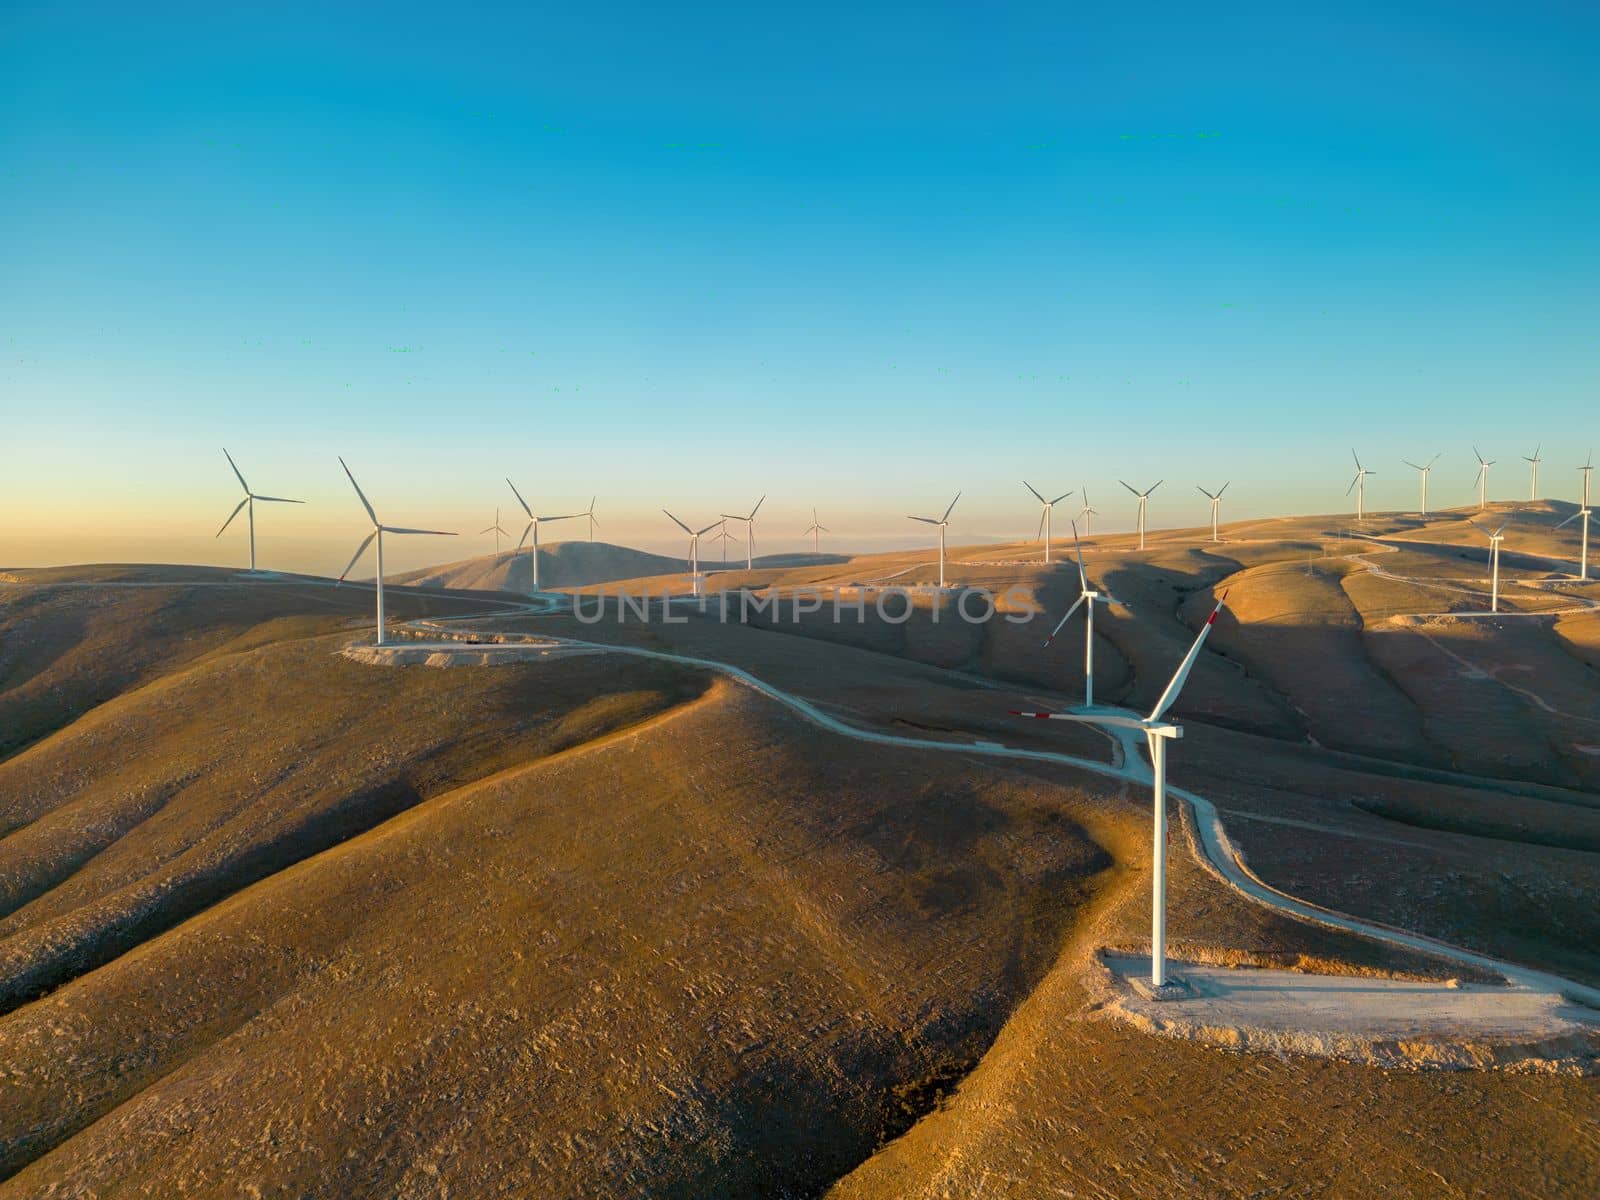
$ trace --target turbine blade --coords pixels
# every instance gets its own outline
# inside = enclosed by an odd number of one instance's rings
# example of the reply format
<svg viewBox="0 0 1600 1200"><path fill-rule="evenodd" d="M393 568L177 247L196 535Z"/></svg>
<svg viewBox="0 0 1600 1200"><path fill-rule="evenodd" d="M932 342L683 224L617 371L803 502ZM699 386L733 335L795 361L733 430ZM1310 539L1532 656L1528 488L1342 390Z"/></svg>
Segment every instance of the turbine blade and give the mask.
<svg viewBox="0 0 1600 1200"><path fill-rule="evenodd" d="M306 502L302 500L284 498L269 496L256 495L253 498L259 501L272 502L280 502L302 504Z"/></svg>
<svg viewBox="0 0 1600 1200"><path fill-rule="evenodd" d="M340 576L338 582L342 583L351 570L377 536L376 529L363 540Z"/></svg>
<svg viewBox="0 0 1600 1200"><path fill-rule="evenodd" d="M1580 509L1569 516L1553 528L1559 529L1575 520L1583 514L1585 510Z"/></svg>
<svg viewBox="0 0 1600 1200"><path fill-rule="evenodd" d="M747 520L752 521L767 497L764 494L751 511Z"/></svg>
<svg viewBox="0 0 1600 1200"><path fill-rule="evenodd" d="M250 498L247 494L239 503L224 523L215 536L219 538L232 521L245 506L249 503Z"/></svg>
<svg viewBox="0 0 1600 1200"><path fill-rule="evenodd" d="M1218 492L1216 496L1219 499L1226 491L1231 484L1231 480L1226 482Z"/></svg>
<svg viewBox="0 0 1600 1200"><path fill-rule="evenodd" d="M224 446L223 450L230 466L241 484L241 486L248 496L250 491L249 487L242 474L229 453Z"/></svg>
<svg viewBox="0 0 1600 1200"><path fill-rule="evenodd" d="M1148 718L1152 722L1159 721L1177 697L1183 686L1203 645L1224 605L1226 596L1225 591L1206 621L1186 656Z"/></svg>
<svg viewBox="0 0 1600 1200"><path fill-rule="evenodd" d="M1204 488L1196 484L1198 490L1209 499L1214 499L1215 497L1208 491Z"/></svg>
<svg viewBox="0 0 1600 1200"><path fill-rule="evenodd" d="M1048 503L1052 506L1070 497L1073 493L1072 490L1057 497Z"/></svg>
<svg viewBox="0 0 1600 1200"><path fill-rule="evenodd" d="M344 470L374 526L379 525L375 512L354 478L353 475L341 455L339 459L341 466Z"/></svg>
<svg viewBox="0 0 1600 1200"><path fill-rule="evenodd" d="M959 500L962 493L959 490L945 511L941 520L937 523L942 524L948 521L950 514Z"/></svg>
<svg viewBox="0 0 1600 1200"><path fill-rule="evenodd" d="M1016 710L1009 710L1010 715L1026 718L1066 720L1085 724L1111 726L1139 729L1145 729L1145 723L1137 718L1111 713L1057 712L1032 712Z"/></svg>
<svg viewBox="0 0 1600 1200"><path fill-rule="evenodd" d="M687 534L693 535L693 531L685 524L665 509L661 509L665 514Z"/></svg>
<svg viewBox="0 0 1600 1200"><path fill-rule="evenodd" d="M1075 520L1072 525L1077 561L1080 577L1080 587L1083 592L1089 591L1081 544Z"/></svg>
<svg viewBox="0 0 1600 1200"><path fill-rule="evenodd" d="M937 519L915 516L908 516L908 519L933 525L941 524Z"/></svg>
<svg viewBox="0 0 1600 1200"><path fill-rule="evenodd" d="M1124 481L1119 479L1118 482L1133 495L1138 496L1139 494L1133 487Z"/></svg>
<svg viewBox="0 0 1600 1200"><path fill-rule="evenodd" d="M1362 473L1358 472L1347 489L1347 496L1352 492L1359 481Z"/></svg>
<svg viewBox="0 0 1600 1200"><path fill-rule="evenodd" d="M533 513L525 500L510 479L507 477L506 482L513 492L516 498L528 517L533 519Z"/></svg>
<svg viewBox="0 0 1600 1200"><path fill-rule="evenodd" d="M1156 484L1153 485L1143 494L1147 497L1153 493L1164 481L1165 480L1158 480Z"/></svg>
<svg viewBox="0 0 1600 1200"><path fill-rule="evenodd" d="M1044 646L1048 648L1075 611L1083 604L1086 598L1085 594L1080 594L1047 637Z"/></svg>
<svg viewBox="0 0 1600 1200"><path fill-rule="evenodd" d="M1045 521L1046 512L1042 510L1039 520L1038 527L1036 531L1035 540L1039 540L1043 534Z"/></svg>
<svg viewBox="0 0 1600 1200"><path fill-rule="evenodd" d="M535 522L530 519L518 541L516 549L520 550L526 542L528 535L534 528Z"/></svg>
<svg viewBox="0 0 1600 1200"><path fill-rule="evenodd" d="M1044 497L1027 481L1023 479L1024 486L1042 503L1046 503Z"/></svg>
<svg viewBox="0 0 1600 1200"><path fill-rule="evenodd" d="M458 536L454 531L441 531L437 530L382 526L383 531L395 534L414 535Z"/></svg>
<svg viewBox="0 0 1600 1200"><path fill-rule="evenodd" d="M713 529L717 528L719 524L725 524L722 522L715 522L696 532L693 536L701 536Z"/></svg>

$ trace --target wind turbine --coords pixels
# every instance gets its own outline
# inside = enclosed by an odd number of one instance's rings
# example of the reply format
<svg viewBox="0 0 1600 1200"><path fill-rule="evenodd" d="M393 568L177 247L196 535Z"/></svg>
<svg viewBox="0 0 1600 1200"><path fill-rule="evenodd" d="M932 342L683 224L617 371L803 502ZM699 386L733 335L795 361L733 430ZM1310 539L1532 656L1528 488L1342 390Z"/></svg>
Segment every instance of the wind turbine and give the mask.
<svg viewBox="0 0 1600 1200"><path fill-rule="evenodd" d="M733 520L745 522L747 533L746 539L747 551L747 570L753 569L754 520L757 512L766 498L764 494L748 515L730 514L721 514L724 520Z"/></svg>
<svg viewBox="0 0 1600 1200"><path fill-rule="evenodd" d="M1098 511L1091 507L1087 496L1086 487L1081 492L1083 499L1083 504L1077 516L1084 519L1084 536L1092 536L1092 515L1098 515Z"/></svg>
<svg viewBox="0 0 1600 1200"><path fill-rule="evenodd" d="M240 483L245 495L215 536L220 537L241 509L248 509L250 566L250 571L255 572L256 567L254 512L253 506L255 501L292 503L303 504L303 501L254 494L228 452L224 449L224 454Z"/></svg>
<svg viewBox="0 0 1600 1200"><path fill-rule="evenodd" d="M722 543L722 565L725 569L727 565L727 543L733 540L737 540L728 532L726 519L719 523L719 531L716 536Z"/></svg>
<svg viewBox="0 0 1600 1200"><path fill-rule="evenodd" d="M1182 727L1162 719L1178 696L1225 602L1225 592L1203 626L1186 656L1149 715L1145 717L1117 712L1093 712L1080 710L1065 712L1013 712L1014 715L1039 719L1062 719L1088 724L1141 730L1146 738L1151 762L1154 818L1152 900L1152 987L1159 989L1166 985L1166 963L1165 909L1167 824L1165 797L1166 776L1165 761L1167 740L1182 737Z"/></svg>
<svg viewBox="0 0 1600 1200"><path fill-rule="evenodd" d="M820 555L820 532L830 532L827 528L820 525L817 516L817 510L813 508L813 522L803 535L812 535L814 544L813 555Z"/></svg>
<svg viewBox="0 0 1600 1200"><path fill-rule="evenodd" d="M1212 540L1214 544L1220 541L1218 534L1218 513L1221 497L1231 483L1229 480L1214 494L1197 485L1197 490L1201 491L1209 500L1211 507Z"/></svg>
<svg viewBox="0 0 1600 1200"><path fill-rule="evenodd" d="M1495 464L1495 460L1483 460L1476 446L1473 446L1474 452L1479 464L1479 468L1476 483L1479 493L1479 512L1486 508L1486 482L1489 469Z"/></svg>
<svg viewBox="0 0 1600 1200"><path fill-rule="evenodd" d="M700 537L714 529L725 521L714 522L697 531L692 530L674 515L664 509L662 511L690 537L690 552L689 563L691 567L691 586L693 595L698 596L702 594L702 584L698 556L698 542Z"/></svg>
<svg viewBox="0 0 1600 1200"><path fill-rule="evenodd" d="M1531 474L1530 485L1530 501L1537 499L1537 485L1538 467L1541 460L1540 455L1541 443L1536 446L1533 456L1522 456L1524 460L1530 463Z"/></svg>
<svg viewBox="0 0 1600 1200"><path fill-rule="evenodd" d="M1406 464L1419 472L1421 484L1421 509L1420 514L1424 519L1427 515L1427 497L1429 477L1433 465L1441 455L1437 454L1424 465L1419 465L1406 460L1402 460Z"/></svg>
<svg viewBox="0 0 1600 1200"><path fill-rule="evenodd" d="M372 524L373 529L362 542L339 578L341 584L369 546L376 541L376 611L377 631L376 644L380 646L385 644L384 632L385 628L383 534L456 536L453 532L385 526L378 519L372 506L361 490L341 456L339 460Z"/></svg>
<svg viewBox="0 0 1600 1200"><path fill-rule="evenodd" d="M597 523L594 513L594 507L598 496L592 496L590 505L584 513L576 515L587 516L589 528L589 534L588 539L591 544L594 540L594 530Z"/></svg>
<svg viewBox="0 0 1600 1200"><path fill-rule="evenodd" d="M1357 509L1356 518L1358 522L1364 521L1364 485L1366 476L1377 473L1363 467L1353 448L1352 454L1357 470L1350 486L1347 490L1347 497L1353 489L1357 498Z"/></svg>
<svg viewBox="0 0 1600 1200"><path fill-rule="evenodd" d="M539 576L539 528L542 522L551 522L588 515L592 517L592 513L582 513L536 516L513 483L507 477L506 481L527 516L528 520L516 548L519 552L526 542L530 531L534 537L531 554L532 588L535 593L540 591Z"/></svg>
<svg viewBox="0 0 1600 1200"><path fill-rule="evenodd" d="M941 518L910 516L908 519L934 525L939 529L939 586L942 590L945 586L945 554L946 532L949 517L961 495L959 490Z"/></svg>
<svg viewBox="0 0 1600 1200"><path fill-rule="evenodd" d="M1558 524L1555 528L1560 528L1581 517L1582 521L1582 533L1579 581L1587 581L1587 556L1589 540L1589 524L1591 512L1586 503L1580 509Z"/></svg>
<svg viewBox="0 0 1600 1200"><path fill-rule="evenodd" d="M1141 493L1124 481L1118 480L1128 491L1136 496L1138 501L1138 520L1139 548L1142 552L1145 548L1145 519L1148 496L1164 481L1159 481Z"/></svg>
<svg viewBox="0 0 1600 1200"><path fill-rule="evenodd" d="M1084 709L1093 708L1093 663L1094 607L1096 603L1123 604L1107 592L1101 592L1090 587L1083 561L1082 550L1074 521L1073 530L1080 580L1080 596L1066 612L1043 644L1047 649L1079 606L1087 603L1088 607L1086 613Z"/></svg>
<svg viewBox="0 0 1600 1200"><path fill-rule="evenodd" d="M1593 469L1591 451L1585 465L1576 468L1583 474L1582 498L1580 509L1557 525L1557 530L1581 516L1582 522L1582 533L1579 581L1587 581L1587 555L1589 539L1589 524L1591 511L1589 507L1589 494L1590 476Z"/></svg>
<svg viewBox="0 0 1600 1200"><path fill-rule="evenodd" d="M1491 583L1491 612L1498 612L1498 594L1500 545L1503 540L1503 531L1506 526L1503 524L1491 533L1483 527L1469 521L1472 525L1490 539Z"/></svg>
<svg viewBox="0 0 1600 1200"><path fill-rule="evenodd" d="M1048 565L1051 561L1051 515L1054 504L1058 503L1070 496L1072 492L1065 493L1052 500L1047 500L1030 484L1023 480L1024 485L1040 502L1042 506L1040 529L1044 536L1044 562Z"/></svg>
<svg viewBox="0 0 1600 1200"><path fill-rule="evenodd" d="M500 552L500 539L502 535L508 538L509 534L500 526L500 511L497 507L494 524L484 529L479 531L480 536L491 532L495 534L496 554L497 559Z"/></svg>

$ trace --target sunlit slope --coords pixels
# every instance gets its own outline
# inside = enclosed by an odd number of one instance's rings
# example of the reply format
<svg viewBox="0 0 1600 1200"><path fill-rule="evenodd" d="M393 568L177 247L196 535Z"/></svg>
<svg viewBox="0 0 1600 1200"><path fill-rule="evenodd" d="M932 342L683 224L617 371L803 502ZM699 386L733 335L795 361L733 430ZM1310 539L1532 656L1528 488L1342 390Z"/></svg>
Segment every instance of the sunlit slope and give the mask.
<svg viewBox="0 0 1600 1200"><path fill-rule="evenodd" d="M7 1052L6 1164L21 1169L0 1195L34 1196L49 1182L69 1192L225 1194L247 1180L267 1194L812 1195L901 1128L981 1053L1007 1014L1052 962L1061 934L1111 860L1061 811L1062 788L991 764L855 744L803 725L769 702L720 684L710 695L625 734L428 799L370 833L278 873L0 1021Z"/></svg>
<svg viewBox="0 0 1600 1200"><path fill-rule="evenodd" d="M540 587L546 590L581 586L684 570L683 561L604 542L566 542L540 546ZM531 546L520 550L507 550L388 577L397 583L463 589L531 593L533 589Z"/></svg>
<svg viewBox="0 0 1600 1200"><path fill-rule="evenodd" d="M371 668L338 656L340 636L274 642L256 649L215 654L117 698L0 766L0 1007L8 1007L108 959L256 879L347 838L449 788L572 745L677 702L701 686L691 674L658 664L620 661L601 672L579 658L481 671Z"/></svg>
<svg viewBox="0 0 1600 1200"><path fill-rule="evenodd" d="M55 730L101 702L172 669L236 642L245 645L338 628L373 613L373 593L364 587L333 588L327 580L287 576L257 578L221 569L160 565L128 565L5 571L0 587L0 758ZM465 599L426 596L398 589L388 594L391 613L399 617L472 609Z"/></svg>

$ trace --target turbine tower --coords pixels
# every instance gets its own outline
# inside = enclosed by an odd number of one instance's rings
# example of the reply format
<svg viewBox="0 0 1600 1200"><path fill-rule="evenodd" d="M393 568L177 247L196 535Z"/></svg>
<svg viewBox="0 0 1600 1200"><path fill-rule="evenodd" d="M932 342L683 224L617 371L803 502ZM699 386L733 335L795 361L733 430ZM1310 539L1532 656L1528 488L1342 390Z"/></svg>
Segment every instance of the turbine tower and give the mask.
<svg viewBox="0 0 1600 1200"><path fill-rule="evenodd" d="M717 538L722 544L722 567L727 568L727 543L736 539L728 531L726 519L719 522Z"/></svg>
<svg viewBox="0 0 1600 1200"><path fill-rule="evenodd" d="M1047 638L1044 644L1047 649L1063 627L1080 605L1087 604L1086 617L1084 683L1084 709L1093 708L1093 663L1094 607L1096 603L1123 605L1107 592L1102 592L1090 587L1083 561L1082 550L1074 521L1073 530L1080 580L1080 596L1069 608Z"/></svg>
<svg viewBox="0 0 1600 1200"><path fill-rule="evenodd" d="M1538 467L1542 460L1540 456L1541 443L1536 446L1532 456L1522 456L1530 465L1530 501L1537 499L1537 489Z"/></svg>
<svg viewBox="0 0 1600 1200"><path fill-rule="evenodd" d="M1469 521L1476 528L1487 536L1490 542L1491 586L1491 612L1498 612L1498 598L1500 545L1503 540L1503 531L1506 526L1503 524L1491 533L1483 527Z"/></svg>
<svg viewBox="0 0 1600 1200"><path fill-rule="evenodd" d="M1060 719L1095 725L1139 730L1145 734L1151 763L1154 819L1152 899L1152 987L1159 989L1167 985L1165 917L1167 823L1165 797L1165 758L1167 740L1182 737L1182 727L1162 720L1180 692L1225 602L1225 592L1203 626L1186 656L1149 715L1144 717L1116 712L1013 712L1014 715L1039 719Z"/></svg>
<svg viewBox="0 0 1600 1200"><path fill-rule="evenodd" d="M495 552L497 559L500 552L500 539L503 535L508 538L509 534L500 527L500 511L497 507L494 522L491 526L479 531L480 535L494 533L496 548Z"/></svg>
<svg viewBox="0 0 1600 1200"><path fill-rule="evenodd" d="M1434 464L1441 455L1437 454L1424 465L1419 465L1407 460L1402 460L1406 464L1419 472L1421 485L1421 507L1420 516L1426 518L1428 511L1427 500L1429 476Z"/></svg>
<svg viewBox="0 0 1600 1200"><path fill-rule="evenodd" d="M224 449L224 454L240 483L245 495L224 523L216 535L218 539L242 509L248 509L250 572L256 571L255 527L254 522L254 503L258 500L265 502L277 502L303 504L305 501L254 494L228 452Z"/></svg>
<svg viewBox="0 0 1600 1200"><path fill-rule="evenodd" d="M1586 502L1580 509L1558 524L1555 528L1559 529L1577 519L1582 518L1582 531L1579 581L1587 581L1587 556L1589 541L1589 525L1591 512Z"/></svg>
<svg viewBox="0 0 1600 1200"><path fill-rule="evenodd" d="M1145 548L1145 520L1148 497L1157 489L1164 480L1159 481L1141 493L1124 481L1118 481L1131 493L1137 497L1138 503L1138 511L1137 518L1139 538L1139 548L1142 552Z"/></svg>
<svg viewBox="0 0 1600 1200"><path fill-rule="evenodd" d="M1353 489L1357 499L1357 509L1356 518L1358 522L1364 521L1364 485L1366 476L1377 473L1363 467L1353 448L1352 455L1356 465L1356 473L1349 488L1347 488L1347 497Z"/></svg>
<svg viewBox="0 0 1600 1200"><path fill-rule="evenodd" d="M532 589L535 594L540 591L539 572L539 556L540 552L539 529L541 523L570 519L592 514L582 513L536 516L513 483L507 477L506 481L527 516L528 520L516 548L519 552L527 541L530 531L534 537L531 553Z"/></svg>
<svg viewBox="0 0 1600 1200"><path fill-rule="evenodd" d="M661 510L690 537L690 549L689 564L691 568L691 589L694 596L702 595L702 581L700 573L698 555L698 544L700 537L724 523L724 521L714 522L697 531L690 529L687 525L665 509Z"/></svg>
<svg viewBox="0 0 1600 1200"><path fill-rule="evenodd" d="M724 520L734 520L744 522L746 527L747 571L753 568L754 519L765 498L764 494L752 509L748 515L732 514L720 514Z"/></svg>
<svg viewBox="0 0 1600 1200"><path fill-rule="evenodd" d="M1229 480L1214 494L1197 485L1197 489L1208 498L1211 508L1212 542L1216 543L1220 541L1218 533L1218 513L1221 497L1231 483Z"/></svg>
<svg viewBox="0 0 1600 1200"><path fill-rule="evenodd" d="M369 546L376 541L376 616L377 628L376 645L384 646L385 616L384 589L383 534L455 536L454 532L386 526L379 521L372 506L360 488L341 456L340 462L372 524L372 530L362 542L338 580L341 584Z"/></svg>
<svg viewBox="0 0 1600 1200"><path fill-rule="evenodd" d="M1476 483L1479 493L1479 512L1483 511L1486 506L1486 483L1489 470L1495 464L1495 460L1483 460L1476 446L1473 446L1474 452L1479 464Z"/></svg>
<svg viewBox="0 0 1600 1200"><path fill-rule="evenodd" d="M1084 536L1092 536L1092 515L1099 515L1098 511L1091 507L1087 496L1086 487L1080 491L1083 498L1083 504L1077 515L1084 520Z"/></svg>
<svg viewBox="0 0 1600 1200"><path fill-rule="evenodd" d="M1065 493L1052 500L1047 500L1027 481L1023 480L1024 486L1038 499L1042 506L1041 518L1039 530L1044 536L1043 562L1048 565L1051 561L1051 517L1053 506L1070 496L1072 492ZM1036 532L1036 538L1040 535Z"/></svg>
<svg viewBox="0 0 1600 1200"><path fill-rule="evenodd" d="M1589 524L1591 512L1589 505L1589 494L1590 478L1593 468L1591 450L1585 465L1576 468L1583 474L1582 499L1579 510L1557 525L1557 530L1576 519L1582 519L1582 532L1579 581L1587 581L1587 555L1589 540Z"/></svg>
<svg viewBox="0 0 1600 1200"><path fill-rule="evenodd" d="M831 532L827 528L820 525L815 507L813 513L813 521L811 525L802 536L809 535L813 537L814 546L813 551L814 555L820 555L820 532Z"/></svg>
<svg viewBox="0 0 1600 1200"><path fill-rule="evenodd" d="M941 590L945 587L945 561L946 531L949 517L961 495L959 490L941 518L909 516L908 519L937 526L939 533L939 581L938 585Z"/></svg>

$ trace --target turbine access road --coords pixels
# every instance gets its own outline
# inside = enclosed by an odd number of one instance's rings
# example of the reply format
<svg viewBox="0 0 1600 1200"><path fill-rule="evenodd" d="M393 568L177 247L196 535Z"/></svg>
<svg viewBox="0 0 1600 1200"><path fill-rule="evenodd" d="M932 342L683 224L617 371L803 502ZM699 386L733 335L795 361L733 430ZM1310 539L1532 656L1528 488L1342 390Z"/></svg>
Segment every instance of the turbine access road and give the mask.
<svg viewBox="0 0 1600 1200"><path fill-rule="evenodd" d="M1247 868L1230 839L1216 806L1205 796L1168 784L1168 793L1187 806L1199 863L1234 891L1277 912L1409 950L1421 952L1500 975L1516 987L1600 1009L1600 988L1469 950L1424 935L1343 914L1293 896L1266 883ZM1152 772L1141 752L1142 733L1131 729L1103 730L1118 744L1120 763L1105 763L1052 751L1009 747L995 742L955 743L884 732L853 725L821 711L809 701L777 687L733 664L691 655L542 634L531 635L484 631L508 638L536 636L542 641L585 651L622 654L679 664L718 673L784 706L806 720L834 734L869 743L928 751L1057 764L1148 787ZM547 596L507 609L503 615L539 615L557 611L565 600ZM484 620L484 615L414 620L406 624L419 632L440 630L445 624ZM460 643L444 642L438 649L458 648Z"/></svg>

